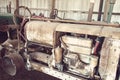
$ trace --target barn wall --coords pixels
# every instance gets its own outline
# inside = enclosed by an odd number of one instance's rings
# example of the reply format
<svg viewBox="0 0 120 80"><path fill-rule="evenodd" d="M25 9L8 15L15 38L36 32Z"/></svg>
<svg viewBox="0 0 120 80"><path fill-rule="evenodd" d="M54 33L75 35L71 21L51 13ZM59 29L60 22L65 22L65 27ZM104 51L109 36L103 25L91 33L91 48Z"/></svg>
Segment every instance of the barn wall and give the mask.
<svg viewBox="0 0 120 80"><path fill-rule="evenodd" d="M88 13L87 15L89 8L90 0L56 0L55 7L55 8L59 10L58 16L64 19L80 20L87 20ZM23 5L29 7L32 13L36 13L34 14L38 15L41 13L42 13L47 17L49 17L50 11L51 0L19 0L20 2L20 6ZM15 0L4 0L0 0L0 12L4 12L8 11L6 9L6 5L8 5L10 1L12 2L12 14L15 8ZM118 13L120 13L120 0L116 0L116 4L115 4L113 12ZM115 22L119 22L120 24L120 15L113 15L112 18L112 20L110 21ZM100 0L95 0L95 2L94 11L97 12L99 8L99 4ZM94 14L92 18L93 20L97 20L97 14Z"/></svg>
<svg viewBox="0 0 120 80"><path fill-rule="evenodd" d="M7 9L6 8L8 4L9 6L9 2L11 2L12 12L14 11L15 4L15 0L0 0L0 12L3 13L7 13Z"/></svg>
<svg viewBox="0 0 120 80"><path fill-rule="evenodd" d="M114 7L113 12L120 13L120 0L116 0L115 6ZM111 22L119 22L120 24L120 14L119 16L117 15L113 15L112 18Z"/></svg>
<svg viewBox="0 0 120 80"><path fill-rule="evenodd" d="M32 13L36 13L34 14L39 15L41 13L42 13L46 16L50 16L47 14L49 14L49 10L50 0L20 0L20 6L24 5L25 6L29 7Z"/></svg>

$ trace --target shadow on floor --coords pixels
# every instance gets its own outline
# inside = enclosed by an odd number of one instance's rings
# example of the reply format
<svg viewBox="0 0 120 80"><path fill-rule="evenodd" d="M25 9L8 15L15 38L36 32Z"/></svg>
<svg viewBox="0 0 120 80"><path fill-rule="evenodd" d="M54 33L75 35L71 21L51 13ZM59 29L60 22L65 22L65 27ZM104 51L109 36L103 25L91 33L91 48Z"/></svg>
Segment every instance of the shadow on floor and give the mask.
<svg viewBox="0 0 120 80"><path fill-rule="evenodd" d="M0 80L60 80L56 78L43 73L36 71L30 71L24 70L14 76L11 76L7 74L3 71L1 65L0 68ZM1 62L0 61L0 63L1 63Z"/></svg>

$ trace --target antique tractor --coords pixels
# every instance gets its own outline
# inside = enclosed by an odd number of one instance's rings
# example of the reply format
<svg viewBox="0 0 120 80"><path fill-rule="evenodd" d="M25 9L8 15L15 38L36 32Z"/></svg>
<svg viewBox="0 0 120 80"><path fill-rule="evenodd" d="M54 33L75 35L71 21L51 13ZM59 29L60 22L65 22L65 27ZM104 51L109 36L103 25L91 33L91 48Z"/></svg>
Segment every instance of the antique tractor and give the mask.
<svg viewBox="0 0 120 80"><path fill-rule="evenodd" d="M120 72L119 73L120 55L120 25L118 24L114 24L102 23L100 22L96 24L95 22L78 22L66 20L42 19L38 18L31 18L31 13L29 9L25 7L19 7L19 9L23 8L29 12L30 12L30 16L28 17L23 16L23 20L21 24L18 25L16 21L16 16L19 17L16 13L18 9L16 9L14 15L14 22L16 27L17 35L17 40L15 39L8 40L1 44L1 52L3 63L4 70L9 74L11 75L15 75L17 70L21 70L24 66L29 70L37 70L55 77L65 80L84 80L89 79L94 80L92 79L99 80L118 80Z"/></svg>

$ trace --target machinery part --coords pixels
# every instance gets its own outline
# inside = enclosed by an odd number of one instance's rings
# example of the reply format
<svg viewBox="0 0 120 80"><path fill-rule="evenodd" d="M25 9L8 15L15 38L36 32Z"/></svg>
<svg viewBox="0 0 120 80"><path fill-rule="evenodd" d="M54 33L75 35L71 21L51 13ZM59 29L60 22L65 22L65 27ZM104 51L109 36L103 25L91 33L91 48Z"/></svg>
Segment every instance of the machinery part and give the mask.
<svg viewBox="0 0 120 80"><path fill-rule="evenodd" d="M46 44L50 46L54 46L54 36L55 28L57 27L58 23L54 23L48 22L48 24L44 23L46 22L35 21L31 21L27 23L25 27L25 34L28 40L34 42L46 45Z"/></svg>
<svg viewBox="0 0 120 80"><path fill-rule="evenodd" d="M0 13L0 25L3 25L1 24L6 25L12 25L13 23L13 14L7 13Z"/></svg>
<svg viewBox="0 0 120 80"><path fill-rule="evenodd" d="M81 75L88 78L93 77L94 68L97 66L98 61L98 57L93 56L89 56L88 59L89 59L89 63L85 63L84 61L86 60L81 59L81 55L79 55L75 53L69 52L69 54L68 52L66 56L65 54L64 60L63 60L65 64L69 65L67 67L67 68L70 72L71 70L71 73L79 75Z"/></svg>
<svg viewBox="0 0 120 80"><path fill-rule="evenodd" d="M120 52L120 48L118 47L120 47L119 43L120 45L120 40L117 39L105 38L102 48L100 55L101 53L100 57L99 70L99 71L101 78L107 80L115 80L116 76L117 69L118 67L117 68L118 65Z"/></svg>
<svg viewBox="0 0 120 80"><path fill-rule="evenodd" d="M30 18L29 19L29 22L32 15L31 12L28 7L23 6L19 6L14 12L13 21L16 26L19 26L18 30L17 28L17 32L18 46L18 51L20 51L20 40L21 42L20 34L23 38L23 34L22 36L21 32L23 28L22 28L24 25L26 21L26 19ZM24 13L22 17L19 13L18 15L18 10L19 12L21 8L22 9L24 10L23 14ZM22 20L21 24L18 23L19 18L22 18ZM26 16L26 14L28 11L29 15L30 16ZM26 11L27 9L27 12Z"/></svg>
<svg viewBox="0 0 120 80"><path fill-rule="evenodd" d="M31 62L33 69L47 74L50 75L51 75L60 79L65 80L87 80L81 77L75 76L68 73L58 71L54 69L50 69L50 68L41 64L35 62Z"/></svg>
<svg viewBox="0 0 120 80"><path fill-rule="evenodd" d="M64 42L64 44L62 44L63 48L65 43L66 47L67 45L67 49L72 52L83 54L90 55L91 53L92 44L92 40L89 39L79 38L72 36L62 36L62 41L61 39L62 43Z"/></svg>
<svg viewBox="0 0 120 80"><path fill-rule="evenodd" d="M57 9L53 9L50 14L50 19L55 19L58 15L58 10Z"/></svg>
<svg viewBox="0 0 120 80"><path fill-rule="evenodd" d="M58 19L62 20L62 18L58 16L58 9L52 9L51 13L50 14L50 19L54 19L58 18Z"/></svg>
<svg viewBox="0 0 120 80"><path fill-rule="evenodd" d="M98 37L96 40L96 41L93 54L96 55L97 55L97 54L99 50L98 49L100 46L101 43L102 45L103 37Z"/></svg>
<svg viewBox="0 0 120 80"><path fill-rule="evenodd" d="M92 50L90 49L92 48L87 48L79 46L70 45L66 45L68 46L68 50L72 52L81 54L90 55Z"/></svg>
<svg viewBox="0 0 120 80"><path fill-rule="evenodd" d="M80 38L72 36L62 36L62 40L64 43L78 46L83 46L84 47L91 48L92 46L92 40L83 38ZM72 42L71 43L71 41L72 41Z"/></svg>
<svg viewBox="0 0 120 80"><path fill-rule="evenodd" d="M11 39L7 39L4 43L1 44L5 47L11 47L16 48L18 45L18 41L16 39L12 40Z"/></svg>
<svg viewBox="0 0 120 80"><path fill-rule="evenodd" d="M63 49L62 48L58 46L59 47L55 48L55 54L54 52L55 58L55 66L59 71L63 71L63 62L62 64L63 60Z"/></svg>
<svg viewBox="0 0 120 80"><path fill-rule="evenodd" d="M96 72L95 69L98 63L98 57L93 55L91 55L90 62L90 74L91 78L94 78L95 72Z"/></svg>
<svg viewBox="0 0 120 80"><path fill-rule="evenodd" d="M44 62L46 63L48 59L48 64L49 68L56 68L56 66L58 70L63 68L63 66L59 64L61 62L61 56L63 57L62 58L63 64L65 67L66 71L70 71L72 75L73 74L77 75L81 74L88 78L89 76L89 78L94 76L95 69L98 63L98 57L94 56L91 55L93 47L95 40L98 36L103 37L110 37L115 39L118 40L120 39L120 31L118 28L112 27L101 26L91 25L87 25L79 24L81 25L76 24L72 24L56 23L49 22L35 21L29 21L25 26L25 34L27 38L28 41L38 44L38 42L41 47L43 43L45 46L42 47L52 48L52 58L53 59L49 60L46 55L42 55L44 54L46 54L46 52L42 54L40 52L39 56L40 58L35 59L35 56L34 59L40 61L44 63ZM79 37L72 34L76 34L80 35L83 34L87 34L89 39L81 38L82 37L76 38ZM63 55L62 55L61 54L61 46L62 48L63 46L64 50ZM105 49L104 48L100 48L101 51ZM57 50L57 46L59 46L60 48ZM42 59L42 56L46 59L47 60ZM53 47L48 47L48 45L50 45ZM57 63L55 65L55 61L59 62ZM55 47L54 45L57 43L57 44ZM62 46L63 43L66 44ZM101 59L105 57L103 55L103 57ZM105 59L104 61L101 62L105 62ZM88 48L89 50L89 51L87 50ZM106 50L109 51L109 49ZM27 53L26 53L26 54L30 55ZM112 43L115 44L117 43ZM96 45L98 46L97 43ZM108 46L110 49L109 45ZM64 46L66 47L65 49ZM117 48L119 47L114 47ZM26 47L28 47L27 45ZM84 47L84 51L83 49ZM55 51L56 49L57 51ZM65 51L65 55L64 53ZM96 53L95 51L94 53ZM57 34L58 33L60 34ZM56 52L58 53L55 53Z"/></svg>
<svg viewBox="0 0 120 80"><path fill-rule="evenodd" d="M3 70L10 75L13 76L19 71L22 71L20 70L24 69L24 62L22 57L20 57L22 56L16 53L11 53L7 55L6 54L3 58L3 62L2 60L3 64L2 67L3 65Z"/></svg>
<svg viewBox="0 0 120 80"><path fill-rule="evenodd" d="M100 35L104 37L104 36L107 37L112 36L114 38L115 36L119 38L119 36L117 36L114 32L114 31L119 29L114 28L111 29L111 27L106 27L105 29L105 27L92 25L91 27L87 25L70 24L55 23L49 22L32 21L28 22L25 26L25 34L28 40L34 42L45 44L53 45L54 43L53 35L55 31L60 32L70 32L74 33L83 34L96 35L96 36ZM107 34L105 30L106 30L107 28L108 33ZM93 28L92 30L91 28L92 26ZM46 29L47 27L47 31Z"/></svg>
<svg viewBox="0 0 120 80"><path fill-rule="evenodd" d="M26 41L24 46L25 48L24 49L23 56L26 62L25 61L25 65L26 69L30 71L31 69L30 56L29 54L28 56L28 41Z"/></svg>
<svg viewBox="0 0 120 80"><path fill-rule="evenodd" d="M9 30L8 26L6 25L0 25L0 30L1 32L5 32Z"/></svg>
<svg viewBox="0 0 120 80"><path fill-rule="evenodd" d="M59 24L56 28L56 31L59 32L73 33L82 34L94 35L95 36L109 37L117 39L120 39L120 29L111 27L101 26L97 26L93 25L95 26L91 25L85 25L71 24L61 24L63 23Z"/></svg>
<svg viewBox="0 0 120 80"><path fill-rule="evenodd" d="M50 57L51 56L45 53L39 52L32 52L34 53L30 53L30 55L31 59L36 60L40 62L46 63L47 64L49 60Z"/></svg>
<svg viewBox="0 0 120 80"><path fill-rule="evenodd" d="M55 63L57 63L57 64L62 62L63 53L63 49L58 46L59 47L55 48Z"/></svg>
<svg viewBox="0 0 120 80"><path fill-rule="evenodd" d="M30 19L32 15L31 12L28 7L23 6L19 6L14 12L13 20L15 25L18 25L18 23L16 19L18 17L19 18L23 18L23 20L26 19L30 18L28 19ZM23 14L24 13L23 15L18 14L17 12L21 10L19 9L23 9L24 10ZM28 11L29 15L30 16L26 16L26 14ZM27 12L26 11L27 9Z"/></svg>
<svg viewBox="0 0 120 80"><path fill-rule="evenodd" d="M95 67L97 66L98 61L98 57L93 55L89 56L91 57L90 60L90 66L94 68Z"/></svg>

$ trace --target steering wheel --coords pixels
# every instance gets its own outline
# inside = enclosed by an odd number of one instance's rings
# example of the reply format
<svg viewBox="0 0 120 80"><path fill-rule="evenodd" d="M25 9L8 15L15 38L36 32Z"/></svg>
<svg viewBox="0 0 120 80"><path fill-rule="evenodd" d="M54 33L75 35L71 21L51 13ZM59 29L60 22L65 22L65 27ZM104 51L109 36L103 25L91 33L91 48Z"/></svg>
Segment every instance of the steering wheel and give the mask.
<svg viewBox="0 0 120 80"><path fill-rule="evenodd" d="M13 21L15 25L19 25L18 22L18 17L20 19L21 17L22 21L22 22L21 24L23 23L23 20L24 22L27 18L28 19L30 20L32 15L30 9L28 7L22 6L20 6L16 9L15 9L13 17ZM23 25L20 25L22 26L23 26Z"/></svg>
<svg viewBox="0 0 120 80"><path fill-rule="evenodd" d="M29 20L30 21L32 15L30 9L28 7L25 7L25 6L20 6L17 9L15 9L15 11L14 11L13 21L16 27L17 26L18 51L20 51L20 43L21 43L21 37L25 39L25 37L23 36L23 34L21 33L22 32L22 28L27 20ZM17 23L20 22L20 20L22 20L21 23ZM20 36L22 36L20 37Z"/></svg>

